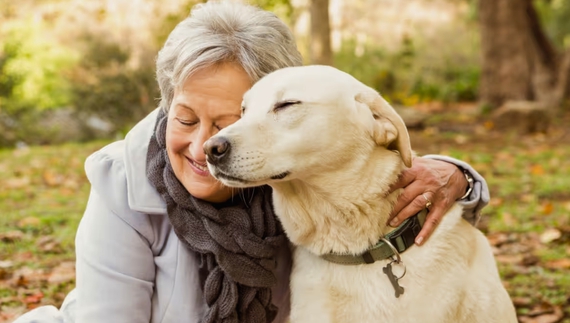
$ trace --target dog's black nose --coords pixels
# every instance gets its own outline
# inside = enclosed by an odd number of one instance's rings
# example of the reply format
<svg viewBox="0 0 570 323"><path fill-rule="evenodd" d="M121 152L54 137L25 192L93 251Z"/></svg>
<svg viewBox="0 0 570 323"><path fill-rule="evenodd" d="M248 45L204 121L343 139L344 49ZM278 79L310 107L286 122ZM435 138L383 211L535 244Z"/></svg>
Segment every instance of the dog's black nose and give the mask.
<svg viewBox="0 0 570 323"><path fill-rule="evenodd" d="M231 147L230 143L228 139L224 137L215 137L211 138L204 143L204 151L207 156L207 161L214 165L219 164L225 157L229 155L229 152Z"/></svg>

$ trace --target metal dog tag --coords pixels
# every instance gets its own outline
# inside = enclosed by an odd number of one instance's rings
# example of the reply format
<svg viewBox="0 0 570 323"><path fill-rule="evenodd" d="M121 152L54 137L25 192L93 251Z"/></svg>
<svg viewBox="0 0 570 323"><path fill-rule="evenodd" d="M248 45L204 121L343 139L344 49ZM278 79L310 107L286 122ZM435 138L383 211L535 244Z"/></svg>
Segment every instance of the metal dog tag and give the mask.
<svg viewBox="0 0 570 323"><path fill-rule="evenodd" d="M383 267L383 271L388 277L392 285L395 290L395 297L397 298L404 293L404 288L398 284L398 280L399 278L394 275L392 271L392 263L390 263L385 267Z"/></svg>

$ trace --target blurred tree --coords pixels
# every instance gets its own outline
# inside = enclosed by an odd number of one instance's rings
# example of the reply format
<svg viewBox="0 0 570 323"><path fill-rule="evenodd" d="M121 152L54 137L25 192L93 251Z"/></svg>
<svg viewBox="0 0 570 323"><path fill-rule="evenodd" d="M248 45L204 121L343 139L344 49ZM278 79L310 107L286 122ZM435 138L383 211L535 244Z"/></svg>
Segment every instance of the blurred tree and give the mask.
<svg viewBox="0 0 570 323"><path fill-rule="evenodd" d="M62 46L53 46L53 39L42 33L46 25L28 18L2 26L4 30L0 30L0 146L10 145L26 138L35 138L43 135L44 129L38 124L45 112L68 106L71 102L70 85L64 75L70 70L77 60L76 53L70 49Z"/></svg>
<svg viewBox="0 0 570 323"><path fill-rule="evenodd" d="M569 82L570 76L570 50L562 48L557 49L543 29L538 13L532 0L478 0L479 19L481 30L482 60L482 69L480 85L480 98L483 103L495 107L508 100L534 100L544 102L550 106L559 106L563 99L568 97L570 90Z"/></svg>
<svg viewBox="0 0 570 323"><path fill-rule="evenodd" d="M177 24L179 23L189 15L192 8L194 5L207 2L207 0L182 0L179 5L179 9L176 11L168 13L160 22L156 24L155 30L153 30L153 34L156 40L156 45L158 48L162 47L168 36Z"/></svg>
<svg viewBox="0 0 570 323"><path fill-rule="evenodd" d="M311 22L310 35L310 60L311 64L333 65L333 55L331 45L331 31L329 17L329 0L311 0L310 5L310 18Z"/></svg>
<svg viewBox="0 0 570 323"><path fill-rule="evenodd" d="M286 22L290 27L294 26L297 17L297 13L290 0L249 0L249 3L274 13L280 18Z"/></svg>
<svg viewBox="0 0 570 323"><path fill-rule="evenodd" d="M86 119L94 115L112 124L115 131L123 130L142 118L156 107L156 103L154 99L158 97L158 89L154 76L154 61L151 57L139 62L135 68L129 65L132 53L132 49L127 48L105 38L100 35L87 34L76 41L84 44L82 59L70 75L72 83L72 104L80 119Z"/></svg>

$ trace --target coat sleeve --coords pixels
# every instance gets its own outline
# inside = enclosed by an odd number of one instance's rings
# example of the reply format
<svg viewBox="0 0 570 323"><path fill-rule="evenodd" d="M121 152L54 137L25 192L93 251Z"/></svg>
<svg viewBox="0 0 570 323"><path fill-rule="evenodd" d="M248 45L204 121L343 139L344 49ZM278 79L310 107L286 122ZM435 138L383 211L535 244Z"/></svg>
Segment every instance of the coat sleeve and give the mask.
<svg viewBox="0 0 570 323"><path fill-rule="evenodd" d="M466 171L474 178L474 186L470 195L463 200L458 201L463 207L463 217L473 225L477 224L481 215L481 210L490 202L490 193L485 179L467 163L457 159L446 156L436 155L426 155L422 158L429 158L449 162Z"/></svg>
<svg viewBox="0 0 570 323"><path fill-rule="evenodd" d="M77 271L77 280L76 284L77 298L76 323L99 323L103 322L114 323L149 323L151 318L151 310L155 271L153 253L151 247L152 242L144 235L145 229L150 232L148 216L143 214L131 215L132 221L124 215L118 216L98 194L96 190L92 189L84 215L80 223L76 237Z"/></svg>

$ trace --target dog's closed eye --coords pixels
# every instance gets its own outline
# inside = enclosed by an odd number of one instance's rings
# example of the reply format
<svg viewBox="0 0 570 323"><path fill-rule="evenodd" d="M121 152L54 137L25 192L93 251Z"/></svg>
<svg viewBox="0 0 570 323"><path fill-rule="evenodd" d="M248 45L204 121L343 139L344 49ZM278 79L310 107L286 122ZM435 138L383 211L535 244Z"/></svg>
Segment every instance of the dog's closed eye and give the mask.
<svg viewBox="0 0 570 323"><path fill-rule="evenodd" d="M280 101L275 103L273 110L275 112L282 110L288 107L294 105L299 104L302 102L298 100L286 100L284 101Z"/></svg>

